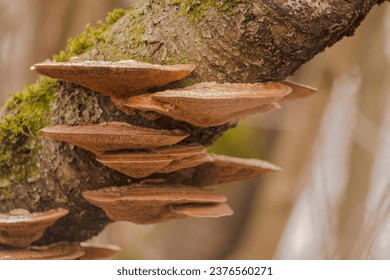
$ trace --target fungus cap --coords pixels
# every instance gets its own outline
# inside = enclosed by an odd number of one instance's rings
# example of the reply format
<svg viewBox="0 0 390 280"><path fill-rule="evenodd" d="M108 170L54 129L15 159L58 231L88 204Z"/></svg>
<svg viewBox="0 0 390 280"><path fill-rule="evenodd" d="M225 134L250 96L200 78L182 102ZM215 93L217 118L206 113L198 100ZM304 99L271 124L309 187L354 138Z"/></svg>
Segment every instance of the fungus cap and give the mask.
<svg viewBox="0 0 390 280"><path fill-rule="evenodd" d="M150 151L129 152L123 151L121 152L105 153L98 156L97 160L106 166L134 178L144 178L155 173L169 173L178 170L188 168L206 163L212 161L205 148L199 145L178 145L170 147L150 150Z"/></svg>
<svg viewBox="0 0 390 280"><path fill-rule="evenodd" d="M116 98L125 98L138 93L143 90L150 88L163 86L172 82L181 80L189 76L196 66L194 65L170 65L166 66L139 62L132 60L113 62L101 61L65 62L48 62L36 64L30 68L31 70L43 75L53 78L72 82L81 85L108 96Z"/></svg>
<svg viewBox="0 0 390 280"><path fill-rule="evenodd" d="M254 178L267 173L275 171L280 171L280 168L268 162L260 160L254 159L246 159L234 157L217 155L212 154L213 161L210 163L203 166L203 169L199 170L194 181L203 186L215 185L235 181L247 179Z"/></svg>
<svg viewBox="0 0 390 280"><path fill-rule="evenodd" d="M66 142L98 154L109 151L124 150L128 149L130 150L149 149L172 145L177 143L186 138L188 134L179 130L160 130L134 126L126 123L114 122L106 122L106 123L77 126L59 125L46 127L38 131L54 140Z"/></svg>
<svg viewBox="0 0 390 280"><path fill-rule="evenodd" d="M254 178L271 172L280 171L281 169L273 164L265 161L254 159L247 159L221 155L209 154L213 161L185 170L181 170L177 171L167 178L165 182L172 183L180 183L188 185L200 187L209 186L232 182L242 180ZM175 178L182 178L179 181Z"/></svg>
<svg viewBox="0 0 390 280"><path fill-rule="evenodd" d="M166 115L180 121L186 122L199 127L210 127L222 125L231 122L237 122L238 120L251 114L273 111L279 108L275 102L285 97L291 92L291 88L285 85L278 83L252 84L233 84L201 83L190 87L178 89L168 90L151 94L141 95L130 97L125 101L124 106L145 111L154 111L163 115Z"/></svg>
<svg viewBox="0 0 390 280"><path fill-rule="evenodd" d="M189 205L194 206L213 203L222 203L226 202L226 197L220 193L210 190L185 186L179 185L173 186L159 185L161 186L145 185L131 185L127 186L107 188L94 191L86 191L81 194L90 202L103 209L108 217L113 220L125 221L129 221L134 223L143 224L157 223L175 219L180 219L188 217L188 215L174 211L174 205Z"/></svg>
<svg viewBox="0 0 390 280"><path fill-rule="evenodd" d="M0 214L0 244L3 244L16 247L26 247L41 238L45 230L63 216L67 215L69 211L62 208L54 209L44 212L39 212L31 213L23 209L15 209L7 213Z"/></svg>

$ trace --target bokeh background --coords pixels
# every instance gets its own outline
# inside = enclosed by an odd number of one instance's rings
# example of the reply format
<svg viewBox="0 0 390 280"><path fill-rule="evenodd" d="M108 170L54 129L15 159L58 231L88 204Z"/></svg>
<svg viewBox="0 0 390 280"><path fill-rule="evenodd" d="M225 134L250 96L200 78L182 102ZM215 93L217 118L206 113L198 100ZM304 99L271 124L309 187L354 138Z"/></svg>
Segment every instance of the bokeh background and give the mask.
<svg viewBox="0 0 390 280"><path fill-rule="evenodd" d="M140 259L390 259L390 52L390 4L374 8L353 37L345 39L318 56L300 69L292 79L320 89L316 96L282 105L283 109L276 112L255 116L242 121L238 127L228 132L210 148L212 152L230 155L265 159L283 167L282 172L267 175L259 179L216 187L227 195L236 213L233 217L218 219L190 219L149 226L139 226L121 222L109 225L102 234L90 241L120 245L124 250L114 258ZM135 1L127 0L0 0L0 104L5 101L9 93L19 91L24 85L35 81L38 77L28 70L31 65L49 58L65 46L67 39L81 33L85 25L105 18L107 12L115 8L126 8Z"/></svg>

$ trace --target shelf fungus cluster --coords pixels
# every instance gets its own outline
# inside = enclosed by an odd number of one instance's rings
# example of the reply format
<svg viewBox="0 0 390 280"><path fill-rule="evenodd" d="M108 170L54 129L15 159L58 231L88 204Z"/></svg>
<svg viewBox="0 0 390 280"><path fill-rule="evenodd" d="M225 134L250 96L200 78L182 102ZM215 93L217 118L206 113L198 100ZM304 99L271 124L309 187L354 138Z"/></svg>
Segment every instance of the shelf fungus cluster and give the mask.
<svg viewBox="0 0 390 280"><path fill-rule="evenodd" d="M139 224L149 224L190 217L220 217L232 215L232 211L227 204L227 199L223 194L205 187L255 177L280 169L270 163L255 159L246 159L210 154L200 143L191 140L191 131L183 131L175 127L168 129L157 125L152 128L134 125L129 123L112 121L78 126L62 125L53 125L41 129L40 133L54 140L68 143L94 153L98 162L109 168L120 172L128 176L131 183L127 185L106 187L82 191L81 195L91 204L102 209L108 218L115 221L127 221ZM182 124L196 128L209 129L228 124L233 125L246 116L257 113L271 112L280 108L279 102L305 97L315 93L313 89L290 82L255 84L235 84L201 83L182 88L179 83L172 84L188 77L196 67L192 65L179 65L165 66L129 61L113 62L95 61L84 62L44 63L33 65L32 70L40 74L78 84L110 97L114 105L131 117L137 113L157 123L160 118L170 118L173 124ZM0 215L0 244L7 245L10 249L0 251L0 259L86 259L106 257L117 252L118 248L64 242L41 247L34 246L33 242L39 239L46 229L69 212L61 208L42 213L29 213L22 210Z"/></svg>

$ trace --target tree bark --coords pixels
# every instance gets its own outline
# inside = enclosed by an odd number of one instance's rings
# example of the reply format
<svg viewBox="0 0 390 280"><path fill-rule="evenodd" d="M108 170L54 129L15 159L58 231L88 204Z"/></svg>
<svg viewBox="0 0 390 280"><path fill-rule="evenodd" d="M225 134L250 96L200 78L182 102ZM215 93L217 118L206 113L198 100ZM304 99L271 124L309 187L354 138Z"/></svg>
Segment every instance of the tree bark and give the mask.
<svg viewBox="0 0 390 280"><path fill-rule="evenodd" d="M343 1L337 0L320 1L250 0L221 2L239 4L225 5L229 9L216 5L217 1L209 1L206 9L196 9L205 4L185 5L199 1L150 0L143 2L127 13L104 33L104 40L99 40L91 50L78 56L78 60L110 60L133 59L161 64L192 63L199 65L193 75L188 79L172 86L182 86L201 81L236 82L254 82L279 81L294 73L300 66L345 36L351 36L372 7L385 1L378 0ZM101 210L87 203L81 196L81 191L128 184L130 179L97 163L93 154L75 147L41 138L39 144L42 148L38 160L39 172L21 183L12 183L12 197L3 196L0 205L0 213L16 208L24 208L30 211L41 211L59 207L69 209L70 213L47 231L44 236L37 244L46 244L59 241L85 240L98 233L110 221ZM163 117L154 122L145 119L142 114L127 116L116 108L108 98L80 86L61 81L50 113L52 124L65 124L76 125L109 121L122 121L141 126L170 129L178 128L191 133L188 142L208 145L232 125L203 129ZM178 174L174 180L178 182L187 179Z"/></svg>

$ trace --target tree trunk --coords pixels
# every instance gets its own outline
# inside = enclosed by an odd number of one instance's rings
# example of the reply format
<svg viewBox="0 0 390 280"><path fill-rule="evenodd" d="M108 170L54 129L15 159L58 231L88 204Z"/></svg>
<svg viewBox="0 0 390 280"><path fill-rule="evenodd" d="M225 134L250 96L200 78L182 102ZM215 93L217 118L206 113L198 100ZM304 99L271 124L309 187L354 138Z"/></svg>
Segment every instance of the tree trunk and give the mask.
<svg viewBox="0 0 390 280"><path fill-rule="evenodd" d="M143 2L129 11L113 25L103 31L102 39L96 39L86 52L79 55L78 60L115 60L132 59L162 64L195 63L198 67L190 78L173 86L181 86L203 81L234 82L261 82L282 80L293 73L304 63L345 36L351 36L374 4L380 4L384 0L342 1L338 0L318 1L251 0L233 1L150 0ZM93 154L67 144L51 141L42 137L31 150L40 148L37 157L33 151L30 156L36 157L39 170L30 173L21 181L6 175L16 170L12 161L2 165L0 177L1 213L17 208L25 208L32 212L62 207L70 210L70 214L51 227L37 244L46 244L59 241L85 240L98 233L110 221L101 210L87 203L81 196L82 191L112 186L121 186L129 183L129 178L97 163ZM155 122L150 121L140 114L128 116L117 109L108 98L77 85L59 81L59 86L50 110L50 123L76 125L109 121L122 121L146 127L185 130L191 135L186 142L208 145L232 125L204 129L162 117ZM17 136L18 141L11 143L4 140L5 133L0 131L3 149L14 151L28 141L23 134ZM9 105L4 114L10 116L17 114ZM178 182L185 180L178 173L174 180Z"/></svg>

